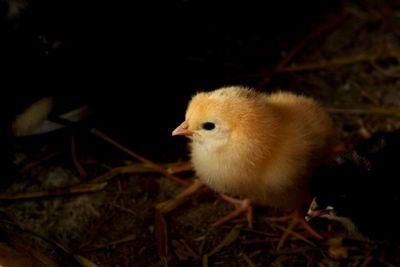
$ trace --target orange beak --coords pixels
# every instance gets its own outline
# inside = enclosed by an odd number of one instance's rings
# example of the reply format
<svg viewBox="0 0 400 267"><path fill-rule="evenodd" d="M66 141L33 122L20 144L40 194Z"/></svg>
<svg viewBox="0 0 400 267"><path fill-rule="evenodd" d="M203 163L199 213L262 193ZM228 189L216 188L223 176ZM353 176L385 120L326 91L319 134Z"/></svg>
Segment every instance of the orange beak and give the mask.
<svg viewBox="0 0 400 267"><path fill-rule="evenodd" d="M187 129L189 128L188 123L185 121L177 127L172 133L172 136L182 135L185 136L192 136L193 134L193 132Z"/></svg>

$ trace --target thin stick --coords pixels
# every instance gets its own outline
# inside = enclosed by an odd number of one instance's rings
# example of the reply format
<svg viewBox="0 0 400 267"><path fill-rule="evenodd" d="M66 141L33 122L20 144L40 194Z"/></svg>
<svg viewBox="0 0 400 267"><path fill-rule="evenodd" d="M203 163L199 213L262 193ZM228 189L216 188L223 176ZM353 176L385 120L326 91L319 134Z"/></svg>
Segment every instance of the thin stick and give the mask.
<svg viewBox="0 0 400 267"><path fill-rule="evenodd" d="M168 266L168 239L167 224L163 214L158 210L156 208L155 217L155 236L157 244L158 252L159 257L161 262L164 267Z"/></svg>
<svg viewBox="0 0 400 267"><path fill-rule="evenodd" d="M10 200L27 199L40 198L52 196L57 196L75 194L94 192L102 190L107 184L107 182L100 183L91 183L76 185L68 187L62 188L57 188L46 190L37 191L31 192L20 192L12 193L6 192L0 193L0 200Z"/></svg>
<svg viewBox="0 0 400 267"><path fill-rule="evenodd" d="M237 226L236 226L231 229L231 230L217 246L213 248L210 252L209 252L205 254L209 257L217 253L223 248L228 246L234 242L239 236L240 232L240 228Z"/></svg>
<svg viewBox="0 0 400 267"><path fill-rule="evenodd" d="M193 169L193 167L191 163L189 162L184 162L182 163L178 163L171 165L167 167L167 171L171 174L181 173L183 172L192 171Z"/></svg>
<svg viewBox="0 0 400 267"><path fill-rule="evenodd" d="M45 236L38 233L30 229L18 221L16 217L10 212L6 209L2 208L0 208L0 212L4 213L10 220L0 220L0 223L3 223L18 229L21 231L25 232L37 237L58 248L68 254L72 254L71 253L70 249Z"/></svg>
<svg viewBox="0 0 400 267"><path fill-rule="evenodd" d="M160 203L156 205L156 208L160 213L165 214L173 210L177 207L184 203L187 198L192 195L196 192L204 185L200 180L196 179L195 179L192 184L185 189L174 198Z"/></svg>
<svg viewBox="0 0 400 267"><path fill-rule="evenodd" d="M125 147L116 141L112 139L100 131L94 128L91 131L92 133L109 143L126 153L136 159L146 164L150 167L157 171L176 182L180 184L186 184L188 183L184 181L179 178L174 176L168 172L165 168L160 165L155 163L136 153Z"/></svg>
<svg viewBox="0 0 400 267"><path fill-rule="evenodd" d="M348 13L343 14L343 15L336 17L332 20L330 20L326 23L315 29L307 35L285 56L275 68L278 71L286 66L311 40L322 35L322 34L331 29L337 25L347 17Z"/></svg>
<svg viewBox="0 0 400 267"><path fill-rule="evenodd" d="M245 260L248 265L248 266L253 267L257 267L257 265L251 260L249 256L248 256L244 253L240 253L239 256L240 256Z"/></svg>
<svg viewBox="0 0 400 267"><path fill-rule="evenodd" d="M79 178L80 176L81 180L85 180L87 176L87 173L79 161L77 155L76 143L74 135L71 135L71 155L73 163L79 174Z"/></svg>
<svg viewBox="0 0 400 267"><path fill-rule="evenodd" d="M265 87L271 80L271 74L278 72L282 72L281 70L292 61L295 57L309 42L315 38L320 36L337 25L341 22L347 17L348 13L345 13L340 16L328 21L328 22L317 28L312 31L308 34L295 45L287 54L274 68L272 72L268 73L264 79L260 83L260 87Z"/></svg>
<svg viewBox="0 0 400 267"><path fill-rule="evenodd" d="M367 62L371 62L379 59L392 57L396 58L400 58L400 50L390 50L385 53L380 52L372 54L364 54L342 57L344 58L338 58L330 60L317 62L315 63L311 63L300 65L291 66L283 68L277 69L274 71L282 73L291 73L295 72L308 71L320 69L330 68L342 66L359 63Z"/></svg>
<svg viewBox="0 0 400 267"><path fill-rule="evenodd" d="M338 114L363 115L362 114L384 115L399 116L400 116L400 107L385 107L375 106L372 106L368 107L353 108L343 107L326 107L326 110L331 113Z"/></svg>
<svg viewBox="0 0 400 267"><path fill-rule="evenodd" d="M33 161L33 162L28 163L24 166L21 168L20 172L26 172L35 167L42 164L47 161L61 154L61 152L55 152L50 154L49 154L38 160Z"/></svg>
<svg viewBox="0 0 400 267"><path fill-rule="evenodd" d="M105 173L95 178L90 181L90 183L107 181L113 178L118 175L123 174L137 174L157 172L158 171L144 164L143 165L135 164L136 165L132 165L122 166L116 167ZM184 164L180 163L179 164L175 163L171 163L169 164L165 164L166 169L169 173L173 175L173 174L182 172L187 171L189 170L189 166L192 166L188 163ZM185 181L185 185L190 183Z"/></svg>
<svg viewBox="0 0 400 267"><path fill-rule="evenodd" d="M133 241L138 238L137 237L136 235L132 234L133 235L129 235L121 239L109 242L105 244L95 246L91 248L84 249L79 251L81 253L86 253L101 250L109 248L109 247L125 243Z"/></svg>
<svg viewBox="0 0 400 267"><path fill-rule="evenodd" d="M313 246L317 246L315 244L301 235L294 231L289 230L291 235L292 235L297 238ZM278 225L275 225L275 227L283 231L284 232L288 229L283 227L282 227Z"/></svg>

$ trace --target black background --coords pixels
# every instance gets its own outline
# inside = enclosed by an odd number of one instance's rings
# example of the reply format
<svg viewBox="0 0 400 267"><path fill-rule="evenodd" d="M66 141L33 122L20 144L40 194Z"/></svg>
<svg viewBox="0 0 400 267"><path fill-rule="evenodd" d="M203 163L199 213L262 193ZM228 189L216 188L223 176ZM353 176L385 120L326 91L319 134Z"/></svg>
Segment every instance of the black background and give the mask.
<svg viewBox="0 0 400 267"><path fill-rule="evenodd" d="M88 102L97 109L95 126L111 134L117 139L147 155L161 154L164 158L184 141L171 138L170 134L174 127L183 120L185 108L191 95L198 90L208 90L227 84L241 84L257 86L260 77L239 78L271 67L279 61L282 51L290 49L293 43L308 31L312 23L324 16L324 12L338 6L340 2L318 1L213 1L209 0L167 1L65 1L35 0L29 2L19 18L9 19L4 11L1 28L2 37L1 52L3 72L1 113L4 121L42 95L56 95L57 106L77 102ZM56 50L50 47L56 40L60 43ZM7 7L7 2L2 2L3 10ZM42 42L44 36L48 43Z"/></svg>

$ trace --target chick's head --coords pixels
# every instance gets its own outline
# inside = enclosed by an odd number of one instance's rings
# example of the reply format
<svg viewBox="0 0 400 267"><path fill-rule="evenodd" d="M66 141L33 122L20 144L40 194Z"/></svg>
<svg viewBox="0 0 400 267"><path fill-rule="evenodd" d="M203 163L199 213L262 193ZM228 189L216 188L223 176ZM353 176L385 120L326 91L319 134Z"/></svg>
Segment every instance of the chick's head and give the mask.
<svg viewBox="0 0 400 267"><path fill-rule="evenodd" d="M199 93L193 97L188 106L185 117L185 121L173 131L172 135L184 135L190 138L193 142L203 144L215 148L219 148L229 142L234 135L241 132L241 123L239 123L244 117L249 115L248 112L247 102L242 98L251 96L252 91L242 88L229 87L210 92L205 92Z"/></svg>

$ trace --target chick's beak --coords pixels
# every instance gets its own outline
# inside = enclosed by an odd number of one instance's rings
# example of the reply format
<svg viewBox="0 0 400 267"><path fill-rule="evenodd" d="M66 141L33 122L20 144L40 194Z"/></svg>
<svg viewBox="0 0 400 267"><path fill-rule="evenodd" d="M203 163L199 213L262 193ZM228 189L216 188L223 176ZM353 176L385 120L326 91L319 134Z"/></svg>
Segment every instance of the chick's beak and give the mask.
<svg viewBox="0 0 400 267"><path fill-rule="evenodd" d="M177 127L172 133L172 136L182 135L185 136L192 136L193 134L193 132L189 130L188 129L189 126L187 122L185 121Z"/></svg>

